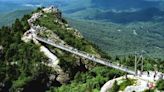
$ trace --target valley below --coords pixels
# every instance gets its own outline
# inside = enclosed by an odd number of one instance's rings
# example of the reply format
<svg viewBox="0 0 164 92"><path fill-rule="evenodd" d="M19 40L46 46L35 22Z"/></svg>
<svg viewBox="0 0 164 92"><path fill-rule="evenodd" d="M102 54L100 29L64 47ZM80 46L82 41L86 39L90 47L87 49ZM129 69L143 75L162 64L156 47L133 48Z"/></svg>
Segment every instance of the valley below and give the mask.
<svg viewBox="0 0 164 92"><path fill-rule="evenodd" d="M50 0L46 1L34 0L10 1L2 0L0 3L0 75L0 92L68 92L162 92L164 89L164 26L164 1L160 0L139 0L135 1L129 0L126 1L122 0L112 0L108 1L104 0L88 0L84 1L74 0Z"/></svg>
<svg viewBox="0 0 164 92"><path fill-rule="evenodd" d="M142 51L144 51L144 55L147 56L157 58L163 58L164 50L164 41L163 43L164 37L163 24L164 22L138 22L126 24L118 24L110 22L106 22L90 20L84 20L68 19L71 25L76 28L81 30L79 31L88 39L97 45L104 51L110 55L119 56L129 55L133 54L133 56L136 52L138 53L142 53Z"/></svg>

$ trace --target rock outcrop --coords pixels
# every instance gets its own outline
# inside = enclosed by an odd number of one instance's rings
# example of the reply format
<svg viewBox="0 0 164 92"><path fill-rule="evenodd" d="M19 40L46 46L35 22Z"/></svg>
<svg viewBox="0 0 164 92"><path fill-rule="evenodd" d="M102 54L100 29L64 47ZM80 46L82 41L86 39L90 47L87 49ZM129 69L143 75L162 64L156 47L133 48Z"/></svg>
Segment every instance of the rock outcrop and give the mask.
<svg viewBox="0 0 164 92"><path fill-rule="evenodd" d="M55 43L73 48L73 47L69 45L56 34L59 34L54 32L54 31L47 28L43 25L39 25L39 23L35 23L41 20L40 19L49 17L46 15L50 14L54 17L54 21L53 23L61 29L57 31L64 30L67 34L74 35L70 37L72 37L80 39L84 38L83 37L79 31L69 26L66 21L62 18L62 14L61 13L58 9L51 6L52 7L45 8L31 15L33 16L28 20L28 22L31 27L28 31L25 32L22 38L23 41L27 43L28 42L32 42L40 46L40 51L44 53L44 54L48 59L47 63L43 62L42 63L48 66L53 67L57 74L53 74L50 76L50 80L54 80L59 82L60 84L64 84L68 82L76 73L76 72L81 71L81 72L86 71L94 66L95 64L91 62L88 62L88 60L84 59L72 54L71 57L74 58L74 61L72 61L70 68L64 67L62 65L58 65L59 62L60 64L60 58L56 57L58 56L61 56L66 53L60 50L54 50L46 48L47 47L43 45L38 41L36 40L34 36L39 36L43 38L47 38L54 42ZM55 28L54 30L56 30ZM75 47L74 49L76 49Z"/></svg>
<svg viewBox="0 0 164 92"><path fill-rule="evenodd" d="M65 42L58 37L58 35L57 35L50 30L45 27L42 26L42 28L40 25L36 25L35 23L37 20L38 19L42 16L44 16L44 13L54 13L52 14L56 17L55 22L60 25L61 25L62 28L66 28L68 31L71 30L75 30L74 35L79 36L77 37L82 37L80 33L76 30L72 28L69 27L68 24L63 23L62 21L62 17L61 13L58 9L51 6L52 7L45 8L38 12L33 14L31 18L28 21L28 22L31 27L28 31L25 32L22 38L23 41L27 43L28 42L32 41L36 44L40 46L40 51L44 53L45 56L48 56L46 57L50 59L46 62L48 63L44 63L42 64L46 64L46 65L54 68L54 69L57 73L57 75L50 76L50 80L54 81L54 79L62 84L66 83L70 80L69 76L70 75L65 72L67 71L63 71L63 69L58 65L59 61L58 57L48 49L44 46L40 44L37 40L32 37L35 35L40 35L38 36L45 35L50 39L52 39L52 41L58 43L62 44L66 44Z"/></svg>

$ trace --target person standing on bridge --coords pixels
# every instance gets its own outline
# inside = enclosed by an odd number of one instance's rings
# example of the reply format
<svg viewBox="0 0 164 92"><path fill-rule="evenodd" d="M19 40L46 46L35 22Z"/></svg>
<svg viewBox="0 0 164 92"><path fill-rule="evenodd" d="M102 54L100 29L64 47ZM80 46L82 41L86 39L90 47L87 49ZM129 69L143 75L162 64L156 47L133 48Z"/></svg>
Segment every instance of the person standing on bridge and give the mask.
<svg viewBox="0 0 164 92"><path fill-rule="evenodd" d="M160 77L158 78L163 79L163 74L160 74Z"/></svg>
<svg viewBox="0 0 164 92"><path fill-rule="evenodd" d="M154 76L154 81L157 75L157 71L155 71Z"/></svg>
<svg viewBox="0 0 164 92"><path fill-rule="evenodd" d="M148 70L147 72L147 76L150 77L150 74Z"/></svg>

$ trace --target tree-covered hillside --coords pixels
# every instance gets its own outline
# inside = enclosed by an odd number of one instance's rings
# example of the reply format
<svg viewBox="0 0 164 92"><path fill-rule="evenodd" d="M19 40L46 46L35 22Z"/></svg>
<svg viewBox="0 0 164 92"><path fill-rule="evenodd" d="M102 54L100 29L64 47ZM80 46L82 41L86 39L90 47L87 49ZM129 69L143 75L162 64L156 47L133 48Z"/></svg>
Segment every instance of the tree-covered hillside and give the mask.
<svg viewBox="0 0 164 92"><path fill-rule="evenodd" d="M29 9L25 10L18 10L11 12L5 13L1 13L0 18L0 27L5 26L11 26L12 23L14 23L15 19L19 18L20 19L26 14L28 14L32 12L32 10L31 9L27 10Z"/></svg>
<svg viewBox="0 0 164 92"><path fill-rule="evenodd" d="M15 2L13 6L9 4L11 7L15 7L15 3L27 4L31 3L29 4L33 6L41 4L46 5L52 4L55 5L60 8L63 12L65 17L71 18L73 19L72 24L77 28L83 33L85 33L84 36L88 38L90 40L95 42L95 38L91 37L95 34L99 37L103 36L103 38L99 38L102 40L96 44L100 44L98 46L110 54L112 54L108 52L116 53L117 55L124 54L127 49L128 49L128 53L130 52L134 52L133 48L134 49L138 51L143 50L149 52L148 55L159 56L161 57L163 54L163 25L163 19L164 21L163 12L161 6L163 6L163 1L159 0L129 0L125 2L124 0L110 0L108 1L90 0L81 1L77 0L62 1L58 0L50 0L42 2L38 0L34 1L29 0L25 2L21 1L19 2ZM0 26L2 25L6 25L11 24L14 20L16 18L20 18L25 13L30 12L25 10L26 11L21 11L22 13L19 11L13 12L6 15L7 14L1 14L0 17ZM141 37L135 38L137 37L132 37L129 34L133 33L134 29L135 29L137 34L139 32ZM129 30L125 32L124 31L123 35L117 34L120 32L114 31L116 32L112 32L110 31L114 29L115 30ZM124 46L121 46L120 42L116 41L109 42L111 41L109 40L116 40L122 40L123 38L122 44L123 42ZM137 39L137 47L135 47L135 39ZM133 43L127 46L126 43L130 43L131 42ZM86 20L86 22L77 20L81 20L79 19ZM110 25L112 21L115 25ZM104 33L100 31L101 30L105 30L105 32ZM32 8L30 7L25 7L24 5L24 8ZM94 27L99 26L99 29ZM12 4L14 1L10 0ZM87 31L90 30L91 34ZM96 20L96 23L92 22ZM115 39L118 37L119 35L119 39ZM127 39L131 41L127 42ZM109 26L108 23L105 23L109 21ZM133 27L127 28L129 26ZM76 21L77 21L79 22L77 24ZM121 22L121 26L120 28L120 24ZM110 27L106 27L107 25ZM135 28L134 26L135 24L136 26ZM112 33L113 35L112 37L111 35ZM139 38L143 37L143 39ZM6 0L3 1L7 2ZM107 24L104 26L102 25ZM94 26L91 25L94 24ZM139 27L140 25L141 29ZM3 7L5 6L0 6ZM89 24L88 22L89 19ZM125 26L123 25L126 24ZM105 36L104 35L106 32ZM156 35L153 34L155 33ZM154 52L156 53L151 53Z"/></svg>
<svg viewBox="0 0 164 92"><path fill-rule="evenodd" d="M157 5L161 2L158 1L154 2L155 0L154 1L152 0L151 1L147 0L125 0L127 1L121 0L116 0L118 1L114 0L110 0L106 1L107 0L100 0L102 1L98 0L91 0L92 4L96 6L97 7L103 8L106 9L110 9L108 8L113 9L120 9L118 10L133 8L146 8L150 7L159 6Z"/></svg>
<svg viewBox="0 0 164 92"><path fill-rule="evenodd" d="M119 76L123 74L119 71L109 68L98 65L89 61L76 56L56 48L52 48L51 46L47 46L60 60L60 61L59 65L64 72L64 73L68 74L67 78L68 80L64 82L64 83L56 79L59 77L64 77L64 75L60 74L53 68L47 66L43 63L48 63L48 61L47 57L45 57L43 53L41 53L39 49L39 45L35 45L32 41L28 43L24 43L21 39L22 36L24 32L28 30L30 27L27 22L27 20L32 16L28 15L25 15L21 20L17 20L13 23L11 27L5 27L5 26L0 29L0 85L0 91L5 92L34 92L32 91L39 92L44 92L49 90L51 92L63 92L68 89L68 92L76 92L93 91L98 92L103 84L108 80L113 78L115 76ZM48 27L49 24L49 28L54 31L53 32L57 34L65 41L69 44L74 46L78 48L79 49L90 52L90 53L99 54L103 56L107 56L102 52L96 47L85 39L80 39L77 37L72 35L72 31L71 30L67 32L58 24L55 24L48 19L51 19L55 17L50 14L50 16L47 15L47 20L45 20L41 18L40 20L42 27L43 25L47 27ZM42 20L43 22L44 20L45 24L43 24Z"/></svg>
<svg viewBox="0 0 164 92"><path fill-rule="evenodd" d="M28 43L28 44L21 41L21 37L26 30L29 29L29 24L28 26L27 19L31 16L27 15L23 17L22 20L16 20L12 27L2 27L0 30L0 44L2 47L2 51L0 59L0 91L3 92L15 92L24 90L22 88L27 86L27 84L38 79L41 75L47 76L47 74L51 70L40 62L44 62L48 59L39 51L39 47L31 43ZM39 84L39 85L44 87L44 85L43 84ZM43 78L39 80L44 80L44 78Z"/></svg>
<svg viewBox="0 0 164 92"><path fill-rule="evenodd" d="M105 12L101 12L96 14L92 16L88 16L85 18L89 19L98 20L102 20L111 22L116 23L120 23L124 24L129 23L141 21L139 22L155 21L162 21L164 20L163 15L164 17L164 12L158 9L159 8L152 7L150 8L144 9L136 11L130 12L111 12L113 11Z"/></svg>
<svg viewBox="0 0 164 92"><path fill-rule="evenodd" d="M42 43L41 44L48 48L51 52L57 56L60 60L58 65L61 67L61 70L57 71L57 67L54 68L46 66L49 60L44 54L39 51L40 45L34 45L33 41L25 43L21 40L22 34L30 28L30 27L27 21L31 16L31 15L25 15L22 19L18 20L18 19L13 23L11 27L7 27L3 26L0 30L0 91L5 92L62 92L66 92L64 91L71 92L99 92L99 91L103 84L109 80L114 79L112 78L121 76L125 74L117 70L104 66L94 63L91 61L82 58L72 54ZM89 41L82 37L78 31L72 28L66 28L65 25L69 26L67 21L61 16L57 16L56 14L52 13L44 13L44 15L39 18L35 24L44 27L48 29L50 33L45 33L46 31L39 33L39 35L44 37L51 38L51 36L47 36L51 33L56 34L62 40L67 44L80 50L112 60L115 64L119 63L130 67L134 67L134 56L118 57L111 57L102 51L95 45ZM154 70L154 65L157 65L157 69L162 72L164 72L163 66L164 64L161 59L154 60L148 57L144 61L144 71L150 70ZM108 27L104 23L104 28L108 28ZM163 89L160 86L163 84L159 84L160 89ZM96 35L97 39L101 38ZM59 71L64 71L60 74ZM38 8L37 12L41 10ZM118 41L116 40L109 40L112 41ZM112 26L115 25L111 23ZM95 40L98 42L100 40Z"/></svg>
<svg viewBox="0 0 164 92"><path fill-rule="evenodd" d="M69 19L70 24L74 27L78 29L84 36L84 37L88 39L100 47L102 50L110 55L118 56L116 55L125 56L131 54L135 55L135 52L141 52L143 49L146 53L143 55L157 58L163 58L164 51L163 53L164 46L163 39L164 39L163 22L150 22L152 21L146 22L138 22L126 24L118 24L110 22L92 21L83 20Z"/></svg>

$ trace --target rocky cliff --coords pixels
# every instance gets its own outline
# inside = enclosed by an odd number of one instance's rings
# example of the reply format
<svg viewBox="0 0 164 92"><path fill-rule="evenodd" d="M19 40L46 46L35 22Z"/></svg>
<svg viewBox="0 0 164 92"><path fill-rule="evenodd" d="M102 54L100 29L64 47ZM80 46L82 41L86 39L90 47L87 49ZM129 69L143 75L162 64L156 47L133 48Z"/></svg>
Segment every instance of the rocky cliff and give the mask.
<svg viewBox="0 0 164 92"><path fill-rule="evenodd" d="M1 56L0 59L0 91L5 92L43 92L47 91L54 92L65 92L67 89L67 92L87 92L85 91L91 92L94 90L98 91L103 84L108 80L115 76L119 76L123 74L120 72L92 62L76 55L51 46L44 43L38 41L35 37L36 35L40 37L44 38L62 46L64 46L80 51L87 52L86 56L87 55L93 55L97 57L107 58L110 59L110 57L108 57L97 47L93 44L85 39L78 30L72 28L62 16L62 14L57 8L51 7L46 8L40 8L32 13L33 14L25 15L21 20L17 19L11 27L2 27L0 30L0 45L2 45L0 51Z"/></svg>
<svg viewBox="0 0 164 92"><path fill-rule="evenodd" d="M50 77L56 81L56 80L62 84L65 83L69 82L75 75L78 71L84 72L89 69L95 66L95 64L75 55L68 53L56 48L52 48L52 47L45 44L41 43L35 39L34 39L32 34L30 33L35 33L35 34L40 36L41 37L50 39L54 42L60 44L71 46L72 46L72 48L80 49L86 51L99 57L100 57L100 55L97 50L93 47L91 43L84 39L82 35L81 35L79 31L69 26L70 25L66 23L68 22L62 17L62 13L57 9L52 6L50 7L41 9L34 13L32 15L28 22L31 28L27 31L24 34L22 38L23 41L27 43L31 41L40 46L40 51L44 53L49 59L45 64L54 68L54 69L57 73L57 75L53 75L53 73ZM54 78L51 77L54 76Z"/></svg>

